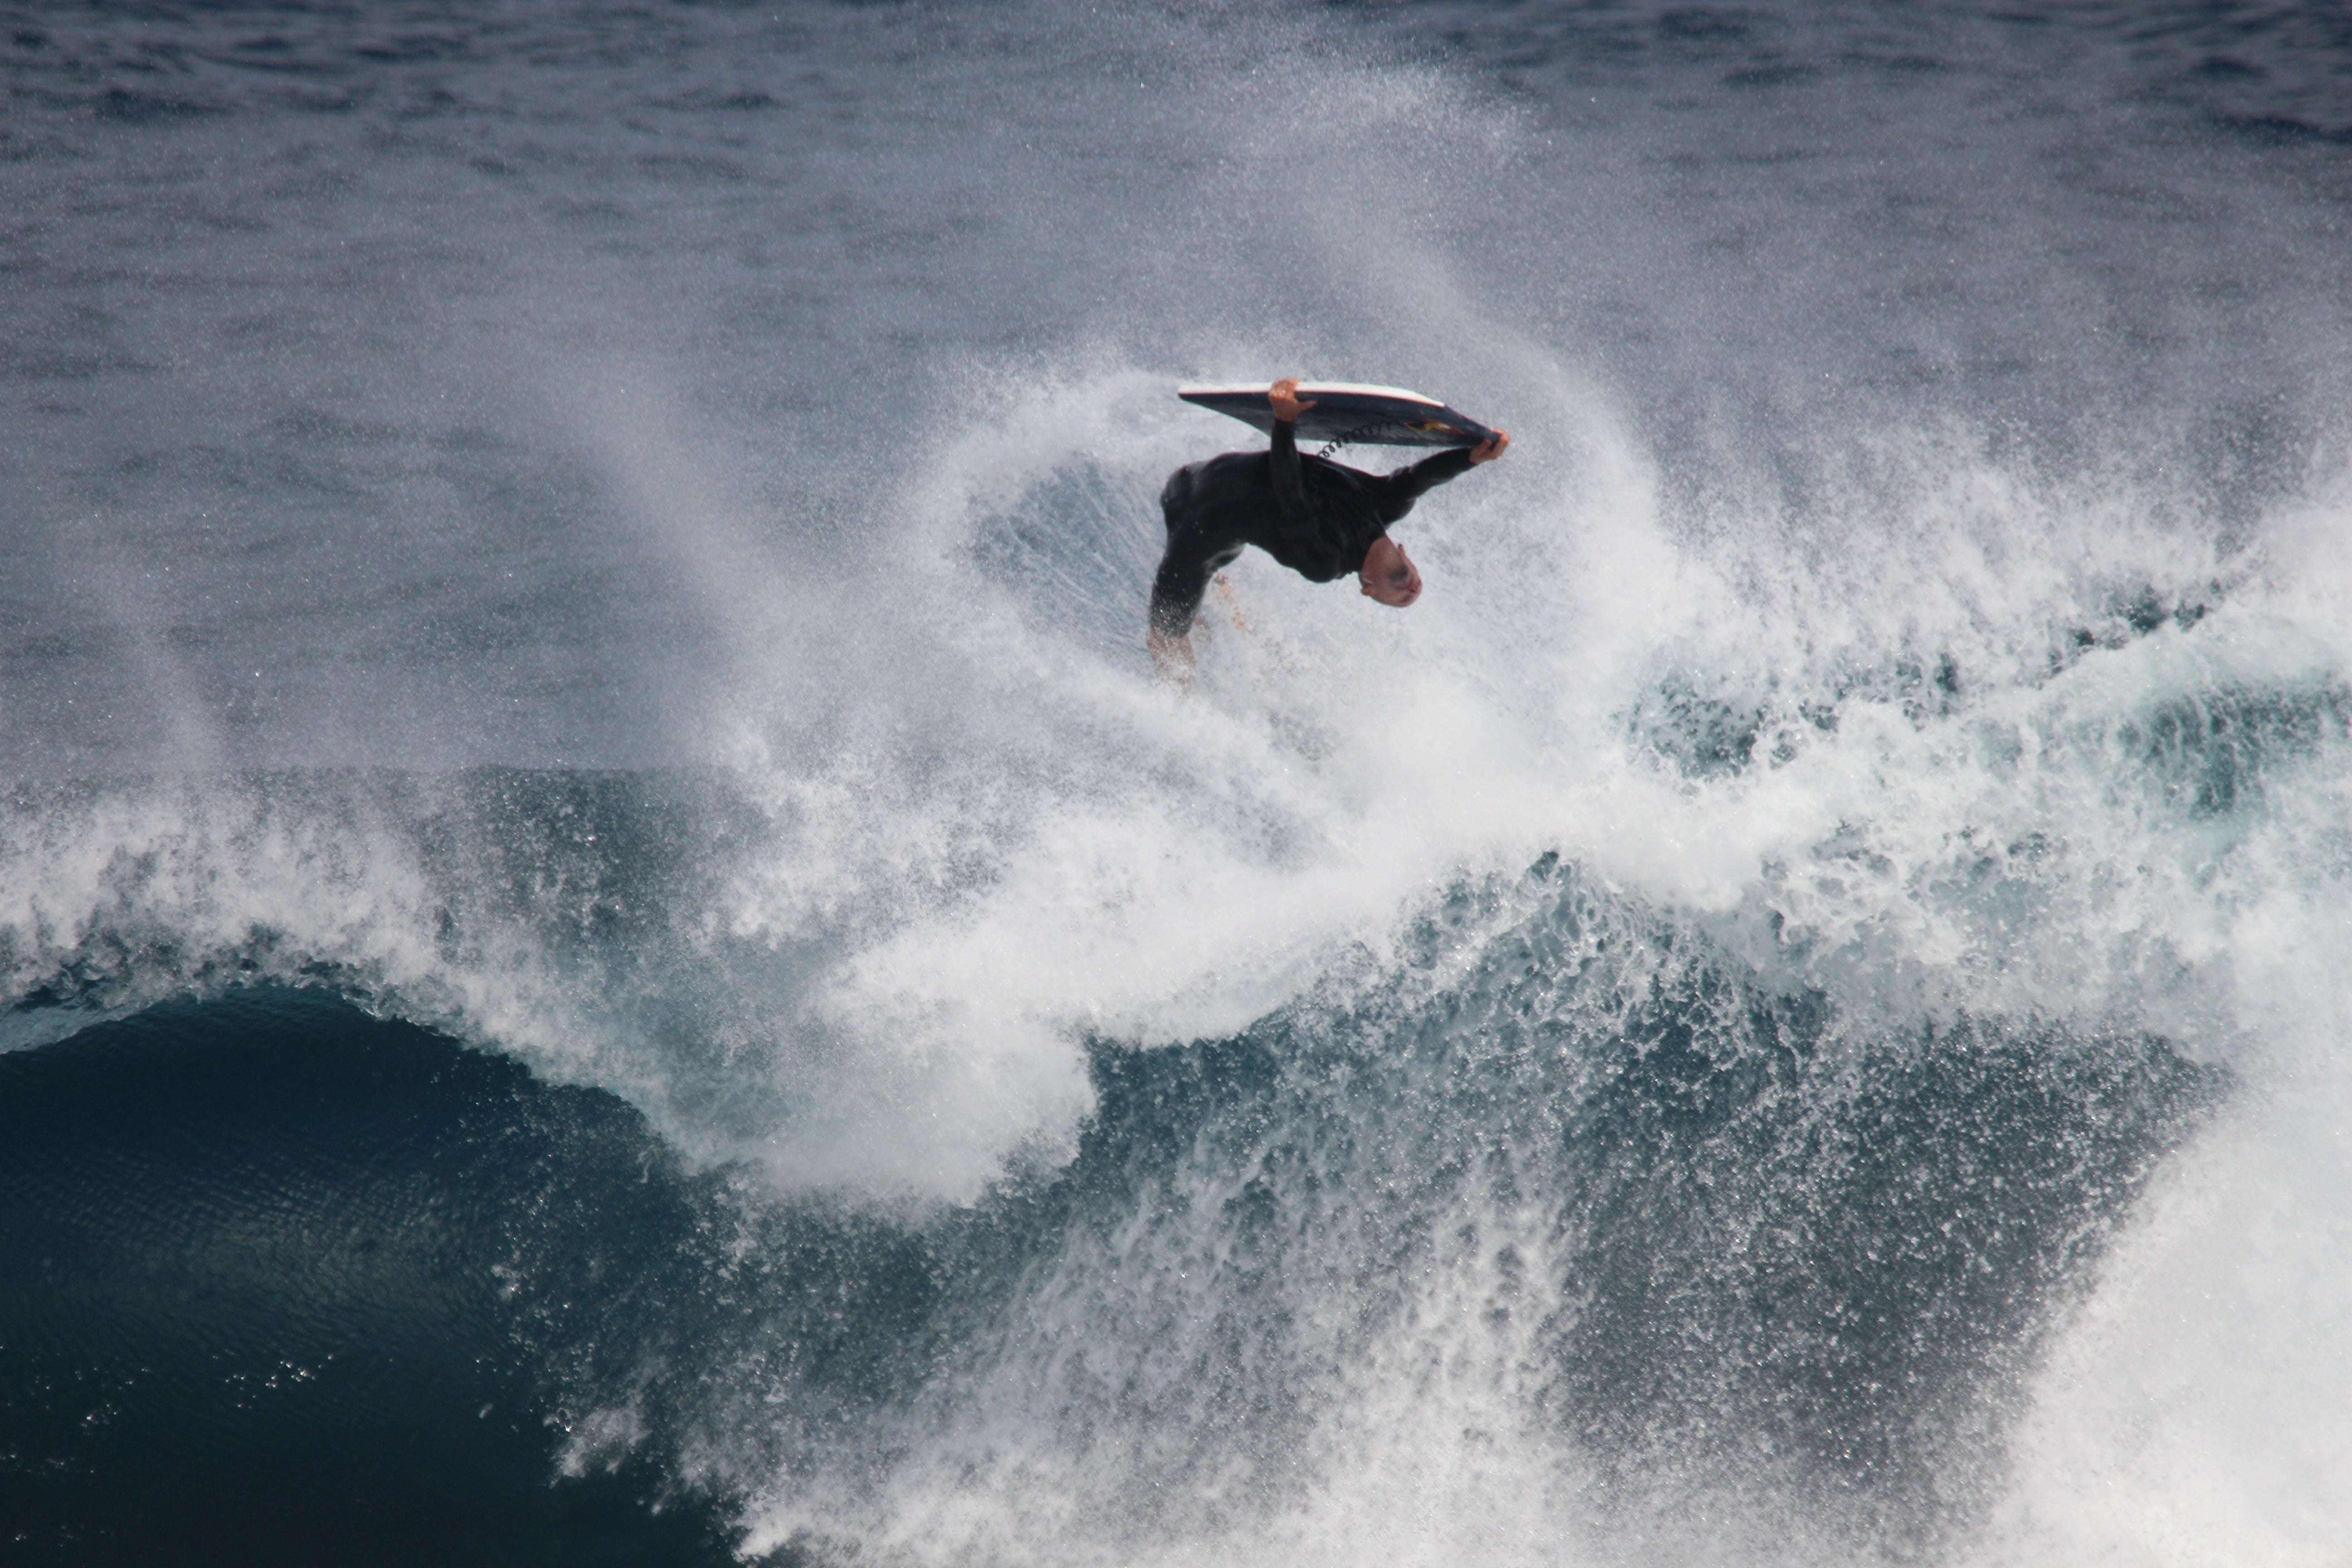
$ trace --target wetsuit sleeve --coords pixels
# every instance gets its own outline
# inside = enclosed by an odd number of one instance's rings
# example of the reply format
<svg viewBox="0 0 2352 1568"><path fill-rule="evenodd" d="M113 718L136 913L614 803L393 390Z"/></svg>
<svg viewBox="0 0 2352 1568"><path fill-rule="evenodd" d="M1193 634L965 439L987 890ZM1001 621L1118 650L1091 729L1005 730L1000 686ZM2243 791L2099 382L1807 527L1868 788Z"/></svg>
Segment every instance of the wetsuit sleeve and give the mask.
<svg viewBox="0 0 2352 1568"><path fill-rule="evenodd" d="M1277 420L1273 424L1270 459L1270 477L1278 511L1286 522L1305 522L1308 518L1301 466L1296 444L1295 424Z"/></svg>
<svg viewBox="0 0 2352 1568"><path fill-rule="evenodd" d="M1469 447L1454 447L1437 454L1384 477L1382 487L1390 502L1408 504L1429 489L1465 472L1471 465Z"/></svg>

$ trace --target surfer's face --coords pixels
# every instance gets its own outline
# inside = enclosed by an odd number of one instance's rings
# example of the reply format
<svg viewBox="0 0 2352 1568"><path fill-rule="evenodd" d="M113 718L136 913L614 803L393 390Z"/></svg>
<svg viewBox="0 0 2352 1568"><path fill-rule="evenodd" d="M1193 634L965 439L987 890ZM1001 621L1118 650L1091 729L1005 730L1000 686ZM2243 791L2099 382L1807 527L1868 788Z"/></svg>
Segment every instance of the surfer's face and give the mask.
<svg viewBox="0 0 2352 1568"><path fill-rule="evenodd" d="M1359 572L1362 593L1382 604L1400 608L1410 606L1420 595L1423 584L1418 571L1402 548L1384 536L1371 545Z"/></svg>

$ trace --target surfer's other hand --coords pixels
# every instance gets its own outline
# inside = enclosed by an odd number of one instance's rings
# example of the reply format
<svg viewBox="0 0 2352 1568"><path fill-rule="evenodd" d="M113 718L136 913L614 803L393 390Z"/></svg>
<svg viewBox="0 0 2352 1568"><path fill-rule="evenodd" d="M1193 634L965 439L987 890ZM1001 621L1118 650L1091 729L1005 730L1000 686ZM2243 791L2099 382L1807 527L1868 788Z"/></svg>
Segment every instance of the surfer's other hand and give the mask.
<svg viewBox="0 0 2352 1568"><path fill-rule="evenodd" d="M1301 413L1317 405L1313 400L1302 401L1297 396L1298 382L1297 377L1286 377L1273 383L1269 392L1269 398L1276 419L1284 423L1295 423Z"/></svg>
<svg viewBox="0 0 2352 1568"><path fill-rule="evenodd" d="M1489 461L1500 457L1508 447L1510 438L1507 433L1498 430L1495 434L1471 449L1470 461L1474 465Z"/></svg>

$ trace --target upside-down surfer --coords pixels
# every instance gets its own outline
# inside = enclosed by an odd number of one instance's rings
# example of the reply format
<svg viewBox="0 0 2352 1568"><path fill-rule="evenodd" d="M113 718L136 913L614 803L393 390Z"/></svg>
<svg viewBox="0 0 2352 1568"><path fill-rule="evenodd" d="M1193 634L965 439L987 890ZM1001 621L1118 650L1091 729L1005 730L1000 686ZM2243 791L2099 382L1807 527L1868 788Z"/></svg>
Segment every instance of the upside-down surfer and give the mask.
<svg viewBox="0 0 2352 1568"><path fill-rule="evenodd" d="M1406 608L1421 595L1422 579L1406 552L1388 536L1387 528L1408 513L1420 494L1505 451L1509 437L1499 431L1473 447L1454 447L1385 476L1369 473L1297 450L1295 423L1315 402L1298 399L1297 378L1284 378L1269 389L1274 422L1270 451L1229 453L1177 469L1160 497L1169 538L1151 594L1147 645L1162 675L1181 679L1194 660L1189 635L1200 603L1213 576L1253 543L1312 582L1330 582L1354 572L1364 595L1391 607Z"/></svg>

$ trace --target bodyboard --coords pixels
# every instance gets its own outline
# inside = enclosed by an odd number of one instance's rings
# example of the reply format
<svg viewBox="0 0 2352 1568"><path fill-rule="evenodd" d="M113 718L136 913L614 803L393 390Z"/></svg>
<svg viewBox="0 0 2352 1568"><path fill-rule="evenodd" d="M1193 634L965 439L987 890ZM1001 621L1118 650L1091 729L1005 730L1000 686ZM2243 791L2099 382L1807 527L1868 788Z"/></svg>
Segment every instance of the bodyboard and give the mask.
<svg viewBox="0 0 2352 1568"><path fill-rule="evenodd" d="M1318 405L1303 413L1295 429L1299 441L1425 447L1474 447L1497 433L1433 399L1401 387L1316 382L1298 385L1299 400ZM1274 422L1268 386L1187 385L1177 388L1180 398L1245 422L1270 435Z"/></svg>

